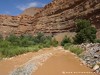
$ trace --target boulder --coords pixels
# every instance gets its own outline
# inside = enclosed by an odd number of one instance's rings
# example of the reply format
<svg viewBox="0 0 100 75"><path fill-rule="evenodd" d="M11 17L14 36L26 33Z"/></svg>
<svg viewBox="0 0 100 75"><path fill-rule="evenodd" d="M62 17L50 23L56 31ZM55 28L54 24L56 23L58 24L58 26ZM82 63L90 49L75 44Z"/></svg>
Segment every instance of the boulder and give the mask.
<svg viewBox="0 0 100 75"><path fill-rule="evenodd" d="M100 66L96 64L93 68L94 72L95 71L100 68Z"/></svg>
<svg viewBox="0 0 100 75"><path fill-rule="evenodd" d="M100 64L97 63L100 63L100 44L96 43L92 44L83 44L79 47L85 48L83 49L87 49L83 51L85 52L82 53L82 58L86 63L88 66L92 68L93 66L93 70L97 72L100 72ZM95 65L95 66L94 67L94 65Z"/></svg>

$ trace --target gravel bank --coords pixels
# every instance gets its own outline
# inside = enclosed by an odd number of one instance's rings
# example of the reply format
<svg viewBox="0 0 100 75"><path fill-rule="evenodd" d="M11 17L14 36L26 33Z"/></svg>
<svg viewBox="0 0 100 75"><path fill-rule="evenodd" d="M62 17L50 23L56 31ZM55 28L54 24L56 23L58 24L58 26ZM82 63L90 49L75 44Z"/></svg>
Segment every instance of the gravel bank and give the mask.
<svg viewBox="0 0 100 75"><path fill-rule="evenodd" d="M34 57L26 63L18 68L12 71L9 75L31 75L33 71L34 73L38 68L38 67L42 65L43 63L44 62L54 54L56 49L53 49L52 52L50 51L46 53L38 55L39 56Z"/></svg>
<svg viewBox="0 0 100 75"><path fill-rule="evenodd" d="M92 44L93 43L89 44L82 44L81 47L84 48L85 51L82 53L82 59L84 60L85 64L86 64L95 71L95 72L100 73L100 44L96 43Z"/></svg>

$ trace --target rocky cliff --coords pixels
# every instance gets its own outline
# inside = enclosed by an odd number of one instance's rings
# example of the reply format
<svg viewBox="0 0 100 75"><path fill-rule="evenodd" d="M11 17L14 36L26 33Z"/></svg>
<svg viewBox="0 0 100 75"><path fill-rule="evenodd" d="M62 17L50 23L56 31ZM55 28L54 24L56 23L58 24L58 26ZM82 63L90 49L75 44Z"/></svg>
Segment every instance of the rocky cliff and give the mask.
<svg viewBox="0 0 100 75"><path fill-rule="evenodd" d="M100 27L99 23L100 25L100 0L52 0L54 1L44 7L44 9L38 14L36 14L36 16L40 16L37 20L36 26L37 30L39 30L45 32L49 32L56 33L60 32L73 31L74 29L74 21L79 18L79 19L81 18L85 19L83 18L91 20L92 24L96 26L97 29L99 29Z"/></svg>
<svg viewBox="0 0 100 75"><path fill-rule="evenodd" d="M26 14L26 15L15 16L11 16L1 15L0 18L0 32L4 34L2 35L6 35L10 33L11 33L11 32L19 35L20 34L28 33L32 34L42 31L40 32L49 33L54 33L52 34L58 33L62 33L68 31L74 31L75 27L74 21L77 19L89 19L96 28L97 28L97 29L99 33L100 25L100 0L53 0L52 2L47 5L39 11L38 12L33 15L35 16L30 16Z"/></svg>
<svg viewBox="0 0 100 75"><path fill-rule="evenodd" d="M4 35L2 36L4 37L8 36L10 34L14 34L18 35L28 33L26 32L30 32L35 28L31 28L33 27L32 24L32 17L30 16L25 15L17 16L12 16L4 15L0 15L0 34Z"/></svg>

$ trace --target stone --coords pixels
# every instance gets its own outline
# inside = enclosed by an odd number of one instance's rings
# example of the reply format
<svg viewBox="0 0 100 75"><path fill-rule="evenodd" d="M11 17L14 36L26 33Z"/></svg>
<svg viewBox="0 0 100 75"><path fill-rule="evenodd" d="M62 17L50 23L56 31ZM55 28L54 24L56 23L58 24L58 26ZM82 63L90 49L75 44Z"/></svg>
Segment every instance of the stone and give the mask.
<svg viewBox="0 0 100 75"><path fill-rule="evenodd" d="M94 58L98 58L100 56L96 54L95 53Z"/></svg>
<svg viewBox="0 0 100 75"><path fill-rule="evenodd" d="M100 66L98 65L98 63L100 63L100 50L99 50L100 49L100 44L97 43L94 43L94 44L84 44L84 45L82 44L80 47L82 47L83 49L87 49L82 53L82 58L90 68L93 68L93 70L95 70L95 72L100 72ZM97 64L96 66L95 64ZM93 66L94 64L95 66ZM88 46L87 46L88 45ZM88 48L87 48L88 47ZM98 69L97 69L98 68Z"/></svg>
<svg viewBox="0 0 100 75"><path fill-rule="evenodd" d="M100 66L96 64L93 68L94 71L100 68Z"/></svg>

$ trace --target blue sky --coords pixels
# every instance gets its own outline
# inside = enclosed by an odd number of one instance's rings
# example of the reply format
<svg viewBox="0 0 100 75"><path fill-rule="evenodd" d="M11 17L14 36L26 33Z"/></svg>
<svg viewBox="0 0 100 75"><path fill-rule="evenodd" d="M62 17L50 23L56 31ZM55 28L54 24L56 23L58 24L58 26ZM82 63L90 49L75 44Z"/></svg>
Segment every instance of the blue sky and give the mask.
<svg viewBox="0 0 100 75"><path fill-rule="evenodd" d="M33 7L42 7L52 1L53 0L0 0L0 14L4 14L13 15L17 15L21 13L22 13L22 10L23 12L26 8Z"/></svg>

